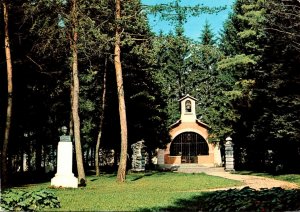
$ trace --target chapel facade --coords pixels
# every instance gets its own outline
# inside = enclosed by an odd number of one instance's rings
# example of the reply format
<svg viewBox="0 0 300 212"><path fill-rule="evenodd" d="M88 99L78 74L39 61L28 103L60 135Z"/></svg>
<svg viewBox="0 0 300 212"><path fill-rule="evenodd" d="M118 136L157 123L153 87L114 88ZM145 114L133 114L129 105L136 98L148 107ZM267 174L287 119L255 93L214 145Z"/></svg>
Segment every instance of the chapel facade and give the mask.
<svg viewBox="0 0 300 212"><path fill-rule="evenodd" d="M179 120L170 126L169 134L171 138L171 142L167 144L166 149L159 149L157 157L158 161L157 162L158 166L167 168L174 166L179 166L182 164L198 164L202 166L211 167L221 166L222 164L220 149L218 145L214 145L208 142L209 132L210 126L197 119L196 112L196 101L198 100L188 94L179 100L180 104L180 110L181 116Z"/></svg>

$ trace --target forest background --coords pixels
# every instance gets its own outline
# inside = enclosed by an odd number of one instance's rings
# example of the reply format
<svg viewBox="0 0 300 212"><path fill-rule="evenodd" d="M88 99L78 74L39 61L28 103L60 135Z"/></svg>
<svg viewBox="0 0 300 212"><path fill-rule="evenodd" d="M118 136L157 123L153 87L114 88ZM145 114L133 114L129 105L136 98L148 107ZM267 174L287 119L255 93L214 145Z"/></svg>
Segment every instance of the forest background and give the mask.
<svg viewBox="0 0 300 212"><path fill-rule="evenodd" d="M128 146L143 138L150 156L154 154L157 147L162 148L169 141L168 127L179 118L178 101L184 94L189 94L198 99L197 106L198 118L211 126L211 142L222 144L227 136L231 136L234 141L236 169L295 172L300 170L300 133L300 98L299 94L300 40L299 36L300 28L300 2L296 0L279 1L249 0L237 0L218 39L208 23L198 30L202 32L199 40L191 40L184 35L183 25L187 16L202 13L216 13L224 8L209 8L199 5L193 8L179 7L179 0L149 8L138 0L122 1L121 19L115 19L115 1L78 0L75 12L72 10L74 1L26 0L2 1L1 17L5 17L6 7L9 12L8 27L12 66L12 89L9 93L9 80L6 72L7 60L4 53L7 48L5 20L0 22L0 45L3 53L0 54L0 117L2 174L8 174L10 180L14 176L28 174L31 179L44 173L48 162L57 160L53 153L56 148L62 126L67 126L72 137L75 131L72 115L74 75L73 76L75 33L76 38L78 62L79 94L80 140L84 170L95 168L96 143L99 144L103 154L108 154L114 149L115 168L120 157L121 135L117 86L114 63L115 57L116 26L119 26L121 38L121 59L123 74L128 133ZM174 27L174 32L169 34L155 34L150 30L147 13L163 14L161 18L170 20ZM9 100L13 100L9 138L6 136ZM23 161L27 161L25 170Z"/></svg>

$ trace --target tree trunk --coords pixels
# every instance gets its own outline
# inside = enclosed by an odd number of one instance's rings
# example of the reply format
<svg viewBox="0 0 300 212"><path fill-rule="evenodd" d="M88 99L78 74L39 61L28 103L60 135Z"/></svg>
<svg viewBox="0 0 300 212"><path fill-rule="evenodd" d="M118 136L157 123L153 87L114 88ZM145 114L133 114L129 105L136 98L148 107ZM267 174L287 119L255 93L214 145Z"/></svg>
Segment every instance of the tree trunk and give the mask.
<svg viewBox="0 0 300 212"><path fill-rule="evenodd" d="M8 179L7 156L8 150L8 146L10 135L11 128L12 110L13 100L12 102L13 92L12 71L12 65L11 56L10 45L8 29L8 6L6 2L7 1L3 1L4 26L5 40L5 52L6 56L7 72L7 95L8 93L7 105L6 122L5 129L3 145L2 150L2 156L1 160L2 170L1 172L2 176L2 186L6 186Z"/></svg>
<svg viewBox="0 0 300 212"><path fill-rule="evenodd" d="M78 66L77 39L77 35L78 37L77 30L77 4L76 0L72 0L72 9L71 13L72 21L72 38L71 42L72 58L72 63L73 91L72 112L73 121L74 129L74 133L75 147L76 153L77 169L78 173L79 185L84 186L86 185L86 181L84 168L83 161L81 144L80 135L80 121L78 107L79 109L79 81L78 70Z"/></svg>
<svg viewBox="0 0 300 212"><path fill-rule="evenodd" d="M117 25L115 35L115 41L114 60L116 76L117 85L117 89L119 105L120 126L121 128L121 148L120 159L117 176L117 181L119 182L123 182L125 181L126 173L127 151L127 127L126 110L124 93L123 82L122 70L121 59L121 51L120 47L121 35L121 29L118 22L121 18L121 2L120 0L116 0L115 2L116 6L116 19Z"/></svg>
<svg viewBox="0 0 300 212"><path fill-rule="evenodd" d="M105 60L104 74L103 77L103 86L102 101L101 110L102 108L102 113L100 116L99 133L98 133L96 146L95 153L95 162L96 172L96 176L100 176L99 158L100 145L102 133L103 124L104 116L105 105L106 91L106 83L107 77L106 79L107 71L107 57Z"/></svg>

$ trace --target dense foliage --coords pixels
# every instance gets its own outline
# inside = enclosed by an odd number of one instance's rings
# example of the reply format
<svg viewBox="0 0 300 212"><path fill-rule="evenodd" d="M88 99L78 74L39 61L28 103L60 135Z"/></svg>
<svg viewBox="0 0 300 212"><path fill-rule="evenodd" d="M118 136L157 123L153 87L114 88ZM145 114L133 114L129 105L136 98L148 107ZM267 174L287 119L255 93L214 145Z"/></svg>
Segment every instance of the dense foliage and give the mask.
<svg viewBox="0 0 300 212"><path fill-rule="evenodd" d="M167 207L163 208L155 208L155 210L143 210L146 211L155 211L159 210L168 211L210 211L208 212L215 211L296 211L300 209L299 199L300 199L300 190L285 190L281 188L276 187L271 189L266 189L256 190L246 187L242 189L234 189L205 193L187 200L178 200L174 206Z"/></svg>
<svg viewBox="0 0 300 212"><path fill-rule="evenodd" d="M70 27L70 4L66 1L52 1L44 0L39 2L31 1L14 1L9 4L11 20L10 26L11 44L14 72L14 81L15 93L13 97L15 104L13 111L12 134L9 145L9 161L10 173L21 172L47 172L52 171L56 161L55 154L59 133L58 129L64 125L69 127L72 136L71 109L71 80ZM114 150L117 163L120 144L117 97L113 62L114 26L114 1L78 1L78 55L80 86L80 109L82 146L85 166L93 166L96 141L98 132L102 130L103 134L100 148L104 151ZM166 105L165 100L160 95L160 85L154 80L151 59L153 53L151 39L153 35L149 29L145 13L142 12L142 8L139 1L132 1L122 7L122 23L125 27L122 33L122 58L124 77L125 100L128 107L127 113L129 133L128 132L129 145L141 139L145 140L149 153L153 152L158 146L162 146L169 141L166 123L167 119L165 109ZM4 131L5 113L5 102L1 100L1 132ZM1 72L1 96L5 96L6 88L5 73ZM103 77L104 71L107 71L106 100L101 99L104 90ZM99 130L99 121L101 116L105 117L103 128ZM5 59L1 53L1 69L5 69ZM105 110L100 106L105 103Z"/></svg>
<svg viewBox="0 0 300 212"><path fill-rule="evenodd" d="M294 32L300 29L296 23L299 19L299 9L300 3L296 1L249 1L237 0L233 12L225 25L220 47L225 53L226 57L218 63L220 69L229 71L236 80L232 90L228 93L232 100L233 106L240 118L233 126L234 133L231 137L235 140L237 168L246 168L259 169L271 171L282 170L296 171L300 168L296 163L299 159L299 107L300 103L299 98L299 54L298 41Z"/></svg>
<svg viewBox="0 0 300 212"><path fill-rule="evenodd" d="M13 189L15 190L4 190L1 195L1 203L0 207L1 211L3 209L9 211L38 211L53 208L60 208L60 203L56 195L52 192L44 189L33 191L17 190Z"/></svg>
<svg viewBox="0 0 300 212"><path fill-rule="evenodd" d="M234 189L223 191L214 192L206 196L200 203L201 210L206 211L294 211L300 209L299 199L300 199L300 190L285 190L281 188L277 188L256 190L246 187L240 190Z"/></svg>

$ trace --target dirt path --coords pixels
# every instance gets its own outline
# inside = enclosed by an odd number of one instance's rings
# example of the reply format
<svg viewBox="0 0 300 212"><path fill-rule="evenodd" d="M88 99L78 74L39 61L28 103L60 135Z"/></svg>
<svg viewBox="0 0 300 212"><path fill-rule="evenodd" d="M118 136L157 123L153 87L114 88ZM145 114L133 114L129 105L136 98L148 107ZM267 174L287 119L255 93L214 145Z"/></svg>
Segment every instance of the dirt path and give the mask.
<svg viewBox="0 0 300 212"><path fill-rule="evenodd" d="M194 167L186 166L185 168L181 168L178 172L191 173L199 173L203 172L209 175L217 176L229 179L240 181L244 183L244 185L236 187L229 187L232 188L242 188L248 186L251 188L256 189L268 188L269 189L275 187L280 187L284 189L293 189L300 188L297 184L288 182L286 181L277 180L265 177L249 175L244 175L231 173L229 172L225 172L223 167L216 167L212 168L206 167ZM228 188L223 188L222 190L226 189L230 189ZM221 190L219 189L214 189L217 190Z"/></svg>
<svg viewBox="0 0 300 212"><path fill-rule="evenodd" d="M208 171L206 174L225 178L235 180L242 181L245 185L234 188L244 188L242 187L248 186L251 188L256 189L267 188L280 187L284 189L295 189L300 187L297 184L284 181L277 180L265 177L256 176L248 175L244 175L234 174L227 172L221 172Z"/></svg>

